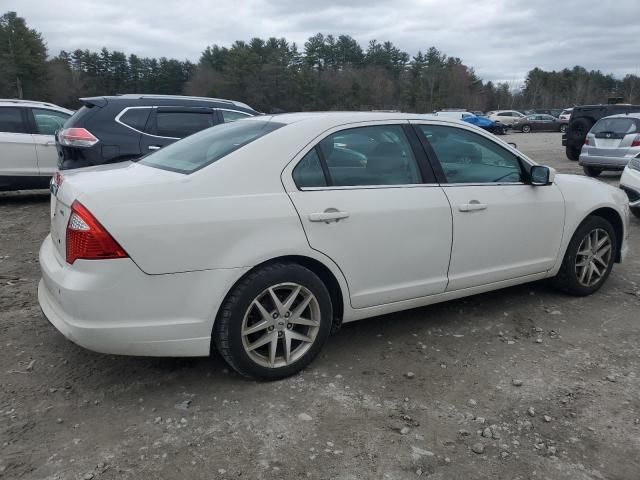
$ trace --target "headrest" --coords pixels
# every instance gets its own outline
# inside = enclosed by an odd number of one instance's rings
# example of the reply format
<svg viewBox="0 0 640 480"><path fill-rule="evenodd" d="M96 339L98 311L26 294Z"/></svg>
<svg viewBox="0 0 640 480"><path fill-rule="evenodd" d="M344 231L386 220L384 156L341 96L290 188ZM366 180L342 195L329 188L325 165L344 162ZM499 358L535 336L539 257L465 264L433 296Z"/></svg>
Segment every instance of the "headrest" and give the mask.
<svg viewBox="0 0 640 480"><path fill-rule="evenodd" d="M403 156L403 150L401 146L395 143L389 142L382 142L376 146L372 153L368 155L367 164L367 170L373 173L388 173L395 172L397 173L403 171L405 167L405 160Z"/></svg>

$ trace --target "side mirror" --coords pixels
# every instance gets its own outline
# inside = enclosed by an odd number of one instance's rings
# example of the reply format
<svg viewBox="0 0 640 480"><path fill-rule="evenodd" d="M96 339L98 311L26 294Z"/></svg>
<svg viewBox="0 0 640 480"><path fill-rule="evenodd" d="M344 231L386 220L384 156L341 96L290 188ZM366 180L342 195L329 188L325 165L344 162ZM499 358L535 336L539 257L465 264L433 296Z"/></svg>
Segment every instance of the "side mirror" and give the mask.
<svg viewBox="0 0 640 480"><path fill-rule="evenodd" d="M530 174L530 184L534 186L544 186L553 183L555 175L555 170L549 167L540 165L535 165L531 167Z"/></svg>
<svg viewBox="0 0 640 480"><path fill-rule="evenodd" d="M517 149L517 144L512 142L508 142L509 145L515 149Z"/></svg>

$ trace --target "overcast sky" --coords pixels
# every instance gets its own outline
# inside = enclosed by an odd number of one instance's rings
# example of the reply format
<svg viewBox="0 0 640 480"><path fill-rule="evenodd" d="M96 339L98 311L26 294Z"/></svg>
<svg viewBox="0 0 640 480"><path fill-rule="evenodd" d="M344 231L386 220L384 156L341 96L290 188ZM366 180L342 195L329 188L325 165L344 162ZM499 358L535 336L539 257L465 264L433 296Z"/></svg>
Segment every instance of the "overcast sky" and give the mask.
<svg viewBox="0 0 640 480"><path fill-rule="evenodd" d="M236 40L248 40L252 37L285 37L302 48L306 39L317 32L352 35L365 49L369 40L390 41L412 55L433 45L448 55L459 57L485 80L520 82L531 68L558 69L578 65L622 76L628 73L640 73L640 38L638 27L640 16L640 0L319 0L83 0L74 2L55 0L0 0L3 11L14 10L43 35L51 56L62 50L110 48L145 56L160 56L197 61L202 50L208 45L218 44L228 46Z"/></svg>

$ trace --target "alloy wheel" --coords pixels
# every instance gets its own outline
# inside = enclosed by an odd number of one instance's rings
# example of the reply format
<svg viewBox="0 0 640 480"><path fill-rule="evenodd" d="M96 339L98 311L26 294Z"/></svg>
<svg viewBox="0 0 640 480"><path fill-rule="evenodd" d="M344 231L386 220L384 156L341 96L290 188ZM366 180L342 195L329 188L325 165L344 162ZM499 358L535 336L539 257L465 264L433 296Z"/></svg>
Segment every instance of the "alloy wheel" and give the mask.
<svg viewBox="0 0 640 480"><path fill-rule="evenodd" d="M277 368L292 364L306 353L312 346L319 332L321 316L319 302L310 290L296 283L281 283L270 287L261 292L251 303L244 316L241 328L242 343L246 353L256 364L269 368Z"/></svg>
<svg viewBox="0 0 640 480"><path fill-rule="evenodd" d="M606 273L611 262L612 250L612 244L610 236L604 229L596 228L588 233L582 240L580 244L576 255L575 270L576 277L579 283L584 286L590 287L598 283Z"/></svg>

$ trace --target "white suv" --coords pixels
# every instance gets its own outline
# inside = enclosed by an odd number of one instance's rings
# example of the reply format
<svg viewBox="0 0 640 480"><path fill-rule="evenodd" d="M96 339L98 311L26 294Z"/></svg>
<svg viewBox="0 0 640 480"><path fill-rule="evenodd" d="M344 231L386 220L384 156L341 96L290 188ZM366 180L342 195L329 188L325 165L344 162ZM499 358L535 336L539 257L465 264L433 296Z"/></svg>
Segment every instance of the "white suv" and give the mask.
<svg viewBox="0 0 640 480"><path fill-rule="evenodd" d="M0 191L39 188L48 188L49 180L57 169L57 153L54 136L55 132L61 128L73 112L58 106L48 103L24 100L0 99Z"/></svg>
<svg viewBox="0 0 640 480"><path fill-rule="evenodd" d="M498 121L505 125L512 126L514 122L526 116L521 113L514 110L502 110L489 113L488 118L494 121Z"/></svg>

